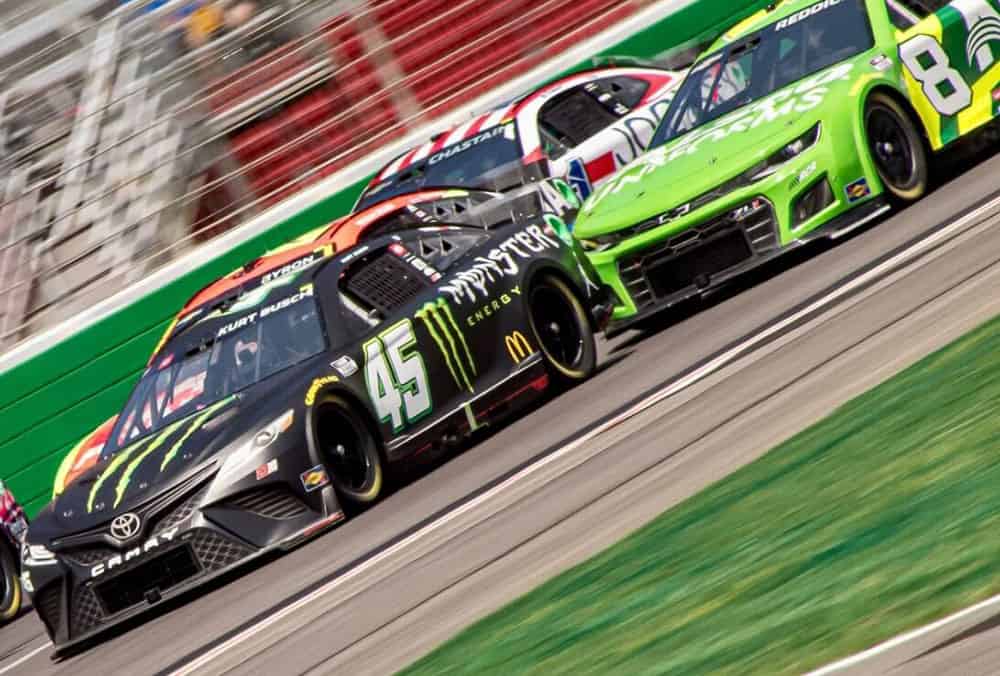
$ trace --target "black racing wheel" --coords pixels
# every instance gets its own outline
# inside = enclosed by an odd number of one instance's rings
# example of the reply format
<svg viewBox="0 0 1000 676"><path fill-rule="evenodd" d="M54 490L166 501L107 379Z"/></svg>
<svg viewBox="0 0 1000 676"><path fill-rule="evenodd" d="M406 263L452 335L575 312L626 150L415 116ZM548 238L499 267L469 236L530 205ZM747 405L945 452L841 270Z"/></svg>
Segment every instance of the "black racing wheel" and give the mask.
<svg viewBox="0 0 1000 676"><path fill-rule="evenodd" d="M366 421L349 402L335 395L328 395L317 404L315 437L318 449L339 499L348 507L364 507L376 502L382 494L384 475L382 456L379 447Z"/></svg>
<svg viewBox="0 0 1000 676"><path fill-rule="evenodd" d="M0 624L5 623L16 617L21 608L22 602L22 592L20 584L17 561L11 548L5 544L0 544Z"/></svg>
<svg viewBox="0 0 1000 676"><path fill-rule="evenodd" d="M545 359L549 373L560 385L571 386L588 378L596 369L596 346L594 334L587 312L569 285L557 276L543 273L532 285L528 300L529 319L533 335Z"/></svg>
<svg viewBox="0 0 1000 676"><path fill-rule="evenodd" d="M882 182L894 200L901 203L913 202L923 196L927 191L929 179L927 152L923 137L912 121L910 116L896 100L882 92L874 92L867 102L864 121L870 153Z"/></svg>

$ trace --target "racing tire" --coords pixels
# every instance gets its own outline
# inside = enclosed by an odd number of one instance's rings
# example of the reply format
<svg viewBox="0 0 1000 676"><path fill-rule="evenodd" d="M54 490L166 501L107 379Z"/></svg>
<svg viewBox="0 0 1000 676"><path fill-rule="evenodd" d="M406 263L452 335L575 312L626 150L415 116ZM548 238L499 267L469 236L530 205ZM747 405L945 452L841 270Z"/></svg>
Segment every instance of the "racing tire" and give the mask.
<svg viewBox="0 0 1000 676"><path fill-rule="evenodd" d="M0 593L0 624L6 623L16 617L21 608L23 595L20 583L17 561L10 547L0 544L0 573L2 577Z"/></svg>
<svg viewBox="0 0 1000 676"><path fill-rule="evenodd" d="M881 92L875 92L869 98L865 108L864 119L866 136L870 155L882 182L893 201L902 204L911 203L922 197L928 189L929 175L927 146L921 133L914 124L911 117L895 99Z"/></svg>
<svg viewBox="0 0 1000 676"><path fill-rule="evenodd" d="M581 302L568 284L555 275L543 274L532 284L528 297L528 312L531 331L545 361L549 375L559 387L568 387L588 379L596 371L597 354L595 337L589 317Z"/></svg>
<svg viewBox="0 0 1000 676"><path fill-rule="evenodd" d="M329 395L317 403L315 437L318 451L340 502L347 509L362 509L376 502L381 497L385 481L384 463L380 447L366 420L351 403L335 395Z"/></svg>

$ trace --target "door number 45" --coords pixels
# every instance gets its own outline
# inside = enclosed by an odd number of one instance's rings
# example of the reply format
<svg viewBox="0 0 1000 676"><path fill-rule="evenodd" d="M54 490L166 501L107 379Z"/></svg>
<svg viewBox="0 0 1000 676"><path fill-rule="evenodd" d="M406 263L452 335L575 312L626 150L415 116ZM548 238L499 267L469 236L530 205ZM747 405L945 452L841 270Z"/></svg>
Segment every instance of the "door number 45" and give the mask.
<svg viewBox="0 0 1000 676"><path fill-rule="evenodd" d="M407 319L397 323L365 343L363 347L365 362L365 379L369 395L377 414L382 422L391 422L394 431L398 431L422 418L431 412L432 404L426 369L422 357L417 351L409 351L416 342L411 321Z"/></svg>

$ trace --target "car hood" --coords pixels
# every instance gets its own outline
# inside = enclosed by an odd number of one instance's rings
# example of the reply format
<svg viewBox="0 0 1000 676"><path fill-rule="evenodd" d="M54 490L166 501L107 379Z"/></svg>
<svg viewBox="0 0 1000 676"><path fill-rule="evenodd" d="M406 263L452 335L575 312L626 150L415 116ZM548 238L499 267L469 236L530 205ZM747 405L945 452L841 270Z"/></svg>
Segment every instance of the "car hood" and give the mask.
<svg viewBox="0 0 1000 676"><path fill-rule="evenodd" d="M71 484L33 520L29 531L31 542L42 543L52 538L87 531L105 524L116 515L131 511L139 511L150 501L191 479L192 475L207 472L207 467L222 460L237 449L288 406L288 398L282 394L298 376L298 368L206 407L172 423L161 430L121 449L109 458L103 459Z"/></svg>
<svg viewBox="0 0 1000 676"><path fill-rule="evenodd" d="M684 205L740 174L810 129L822 117L831 102L847 97L851 82L852 63L838 65L783 89L761 100L733 111L664 145L650 151L625 167L614 179L603 186L583 204L575 231L576 236L584 239L617 231Z"/></svg>

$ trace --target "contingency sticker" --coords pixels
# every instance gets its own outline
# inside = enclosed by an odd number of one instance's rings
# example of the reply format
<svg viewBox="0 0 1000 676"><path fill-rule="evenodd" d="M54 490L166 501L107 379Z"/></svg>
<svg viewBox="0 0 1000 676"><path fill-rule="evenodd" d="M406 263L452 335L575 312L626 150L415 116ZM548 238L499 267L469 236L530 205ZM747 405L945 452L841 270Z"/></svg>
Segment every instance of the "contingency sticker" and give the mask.
<svg viewBox="0 0 1000 676"><path fill-rule="evenodd" d="M311 492L329 485L330 481L327 473L322 465L318 465L310 469L300 475L300 479L304 488L307 492Z"/></svg>

